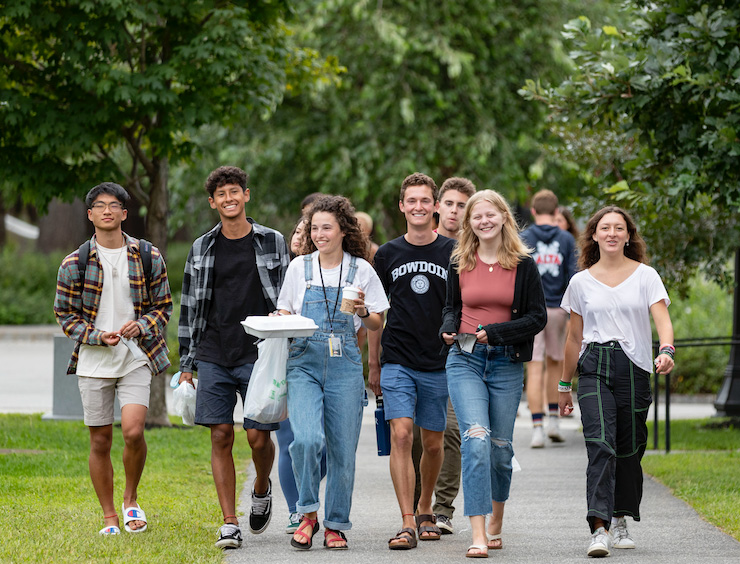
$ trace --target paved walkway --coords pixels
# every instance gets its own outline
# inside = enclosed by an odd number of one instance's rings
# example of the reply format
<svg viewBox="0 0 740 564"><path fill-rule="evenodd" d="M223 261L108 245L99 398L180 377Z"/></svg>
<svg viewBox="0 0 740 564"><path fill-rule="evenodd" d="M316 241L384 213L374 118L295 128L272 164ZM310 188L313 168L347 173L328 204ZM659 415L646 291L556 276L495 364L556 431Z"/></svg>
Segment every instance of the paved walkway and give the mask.
<svg viewBox="0 0 740 564"><path fill-rule="evenodd" d="M510 499L507 505L503 533L505 550L491 552L491 558L514 563L565 563L585 561L588 532L585 516L585 479L586 455L578 418L565 419L562 424L567 443L536 450L528 448L531 430L527 409L523 403L516 426L514 445L523 471L514 474ZM315 537L316 543L312 551L298 552L289 545L290 536L283 531L289 514L280 490L276 463L272 478L275 492L273 520L265 533L257 536L246 533L243 548L226 553L228 564L252 563L338 562L359 563L461 561L471 540L468 522L462 515L462 490L457 501L457 511L453 520L457 532L434 542L420 542L417 549L404 552L387 550L387 541L400 526L399 511L391 483L387 457L378 457L376 451L372 401L365 411L358 455L352 517L354 527L348 534L351 549L330 555L322 548L323 530ZM672 496L665 487L647 477L642 507L643 521L628 524L638 547L636 551L614 551L612 558L650 564L676 563L680 564L740 562L740 544L700 518L688 505ZM0 412L50 412L52 407L53 361L52 335L60 333L55 327L17 328L0 327ZM671 418L709 417L715 413L711 403L676 403L671 406ZM241 495L240 507L245 525L250 503L248 487Z"/></svg>
<svg viewBox="0 0 740 564"><path fill-rule="evenodd" d="M566 443L559 445L548 444L545 449L529 449L531 426L526 408L522 405L515 429L514 445L522 470L514 474L510 499L507 503L503 532L504 550L491 552L490 558L511 563L550 563L563 564L587 560L586 551L589 533L585 517L585 473L587 458L578 418L565 419L561 426L567 439ZM389 473L388 457L377 457L372 402L365 412L358 453L356 482L352 514L353 529L348 532L350 551L338 551L330 556L323 546L323 528L314 538L313 550L300 552L289 545L290 537L284 531L288 516L287 507L280 491L276 465L272 475L274 498L273 522L262 535L246 534L242 548L227 553L227 563L234 564L253 562L270 563L323 562L374 563L462 561L471 540L468 520L462 516L462 489L456 501L457 510L454 517L455 535L444 535L441 540L420 542L417 549L403 552L388 550L387 541L400 527L400 516ZM695 511L654 480L646 478L641 523L629 522L629 528L638 547L635 551L613 551L612 558L634 562L662 564L667 562L680 564L740 562L740 543L701 519ZM241 496L240 507L245 525L250 505L248 486ZM706 406L694 405L693 410L701 418ZM683 411L690 416L690 407Z"/></svg>

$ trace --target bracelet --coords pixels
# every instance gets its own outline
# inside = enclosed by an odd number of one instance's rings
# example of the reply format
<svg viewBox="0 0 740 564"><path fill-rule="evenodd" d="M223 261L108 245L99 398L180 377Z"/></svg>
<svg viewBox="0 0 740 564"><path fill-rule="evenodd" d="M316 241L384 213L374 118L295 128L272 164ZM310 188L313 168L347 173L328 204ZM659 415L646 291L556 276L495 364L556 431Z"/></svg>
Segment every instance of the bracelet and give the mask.
<svg viewBox="0 0 740 564"><path fill-rule="evenodd" d="M561 380L560 380L558 384L558 392L571 392L572 388L572 382L565 382Z"/></svg>
<svg viewBox="0 0 740 564"><path fill-rule="evenodd" d="M671 350L671 352L675 353L675 346L671 344L662 344L660 348L661 350L666 348Z"/></svg>
<svg viewBox="0 0 740 564"><path fill-rule="evenodd" d="M664 347L660 349L658 355L664 354L672 358L673 360L674 356L675 349L669 348L665 345Z"/></svg>
<svg viewBox="0 0 740 564"><path fill-rule="evenodd" d="M362 318L363 319L368 318L370 315L370 313L366 306L366 315L359 315L358 313L358 317Z"/></svg>

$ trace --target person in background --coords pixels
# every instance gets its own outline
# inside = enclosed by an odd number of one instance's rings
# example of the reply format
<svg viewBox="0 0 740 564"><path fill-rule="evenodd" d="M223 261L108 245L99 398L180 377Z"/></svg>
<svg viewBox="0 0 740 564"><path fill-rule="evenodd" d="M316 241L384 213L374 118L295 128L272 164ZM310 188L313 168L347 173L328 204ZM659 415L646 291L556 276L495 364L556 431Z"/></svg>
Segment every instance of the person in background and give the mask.
<svg viewBox="0 0 740 564"><path fill-rule="evenodd" d="M651 400L650 376L653 366L658 374L670 373L674 365L673 329L668 311L669 297L658 273L646 263L646 247L631 216L618 206L607 206L589 218L581 242L579 265L582 270L572 277L560 306L571 315L562 375L559 385L559 404L562 415L573 411L571 380L575 372L579 374L578 398L588 459L587 474L587 520L592 534L587 552L588 557L608 557L612 548L635 549L635 544L627 529L626 516L639 522L643 483L641 463L648 437L646 421ZM651 315L659 337L660 348L656 359L652 357Z"/></svg>
<svg viewBox="0 0 740 564"><path fill-rule="evenodd" d="M289 418L280 422L279 427L275 432L279 450L278 457L278 471L281 488L287 504L289 513L289 519L285 530L286 534L294 534L300 524L303 515L298 512L296 508L299 496L292 465L292 461L289 450L290 445L293 441L294 437ZM287 239L289 243L291 259L302 254L305 241L307 222L305 217L301 217L294 227ZM326 476L326 447L322 450L321 471L321 479Z"/></svg>
<svg viewBox="0 0 740 564"><path fill-rule="evenodd" d="M195 423L209 428L211 437L211 462L215 486L224 521L219 530L216 546L223 549L241 547L242 536L236 511L236 478L232 451L234 439L234 411L238 393L244 401L257 354L256 339L244 331L240 322L250 315L266 315L275 309L278 295L289 261L289 252L284 237L275 230L262 226L247 216L245 207L251 198L247 174L237 166L222 166L211 172L205 183L209 204L219 215L219 223L193 243L185 264L179 327L180 381L192 382L194 370L199 375ZM265 531L272 516L272 491L269 477L274 459L274 446L269 432L278 428L279 424L264 424L245 418L243 425L250 445L256 475L253 483L249 527L253 535Z"/></svg>
<svg viewBox="0 0 740 564"><path fill-rule="evenodd" d="M555 217L557 226L561 229L569 232L577 242L579 239L580 233L572 213L567 207L560 206Z"/></svg>
<svg viewBox="0 0 740 564"><path fill-rule="evenodd" d="M151 273L147 281L142 259L141 242L123 232L121 226L127 215L126 205L130 197L123 187L110 181L91 188L85 199L88 219L94 225L95 233L90 242L84 277L80 271L79 249L67 256L59 267L54 305L55 317L67 336L77 342L67 370L67 374L77 374L85 425L89 427L90 439L89 469L91 480L103 512L105 527L98 532L105 536L121 534L114 501L114 473L110 455L113 440L114 400L117 392L121 408L121 426L124 443L123 458L125 485L123 496L124 529L131 533L144 532L148 527L147 517L139 505L137 491L147 457L147 446L144 433L152 375L161 374L170 366L164 332L172 311L172 301L165 263L158 249L151 247Z"/></svg>
<svg viewBox="0 0 740 564"><path fill-rule="evenodd" d="M439 336L449 348L446 367L449 392L461 431L462 473L465 513L470 519L473 541L465 556L473 558L487 557L489 550L501 549L503 544L501 537L505 503L509 497L514 453L512 443L515 419L521 396L523 380L523 363L531 359L534 337L546 324L545 298L536 264L519 235L516 222L506 201L494 190L484 190L472 195L465 209L460 237L450 260L445 304ZM486 516L490 512L492 517L486 527Z"/></svg>
<svg viewBox="0 0 740 564"><path fill-rule="evenodd" d="M527 365L526 394L533 425L531 448L541 448L545 446L545 431L543 427L544 411L543 390L548 404L548 422L546 434L554 442L559 443L565 440L560 431L558 416L558 395L557 386L562 370L563 353L567 331L568 314L559 307L570 278L576 273L576 262L575 241L569 233L560 229L556 224L556 216L558 209L558 198L551 190L540 190L532 198L531 213L535 223L521 233L522 240L530 247L541 277L547 305L547 324L544 330L535 337L532 360Z"/></svg>
<svg viewBox="0 0 740 564"><path fill-rule="evenodd" d="M303 517L291 540L291 546L300 549L311 549L313 537L319 529L318 519L321 452L325 443L327 452L327 478L324 517L324 548L340 550L348 548L345 532L353 526L349 520L354 483L356 451L360 434L365 387L361 359L356 337L357 326L362 322L371 332L380 329L383 313L389 306L380 281L366 258L368 251L367 239L361 232L350 201L342 196L326 196L315 201L306 215L308 231L303 256L296 257L290 264L278 301L279 314L298 314L312 319L319 328L311 337L291 339L287 364L288 405L294 437L289 449L299 494L296 509ZM354 286L360 289L360 296L354 300L352 315L341 311L342 287Z"/></svg>

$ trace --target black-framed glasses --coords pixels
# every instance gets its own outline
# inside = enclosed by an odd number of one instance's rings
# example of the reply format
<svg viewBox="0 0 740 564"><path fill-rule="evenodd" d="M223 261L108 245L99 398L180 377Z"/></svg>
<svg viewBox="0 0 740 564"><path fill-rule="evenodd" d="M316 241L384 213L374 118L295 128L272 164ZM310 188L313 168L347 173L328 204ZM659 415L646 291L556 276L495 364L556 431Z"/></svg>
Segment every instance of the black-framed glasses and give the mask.
<svg viewBox="0 0 740 564"><path fill-rule="evenodd" d="M96 202L91 205L90 208L99 211L103 211L107 208L114 212L121 211L124 205L119 202L114 201L109 203L100 202Z"/></svg>

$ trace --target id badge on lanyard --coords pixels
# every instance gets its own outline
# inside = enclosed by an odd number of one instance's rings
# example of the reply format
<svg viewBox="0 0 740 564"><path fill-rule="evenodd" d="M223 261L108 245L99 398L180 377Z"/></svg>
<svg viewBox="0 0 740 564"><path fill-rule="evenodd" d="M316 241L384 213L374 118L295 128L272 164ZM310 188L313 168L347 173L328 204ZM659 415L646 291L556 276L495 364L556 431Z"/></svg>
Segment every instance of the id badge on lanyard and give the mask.
<svg viewBox="0 0 740 564"><path fill-rule="evenodd" d="M341 336L336 336L332 333L328 340L328 345L329 349L330 357L342 357L342 341Z"/></svg>

